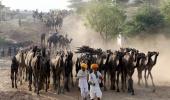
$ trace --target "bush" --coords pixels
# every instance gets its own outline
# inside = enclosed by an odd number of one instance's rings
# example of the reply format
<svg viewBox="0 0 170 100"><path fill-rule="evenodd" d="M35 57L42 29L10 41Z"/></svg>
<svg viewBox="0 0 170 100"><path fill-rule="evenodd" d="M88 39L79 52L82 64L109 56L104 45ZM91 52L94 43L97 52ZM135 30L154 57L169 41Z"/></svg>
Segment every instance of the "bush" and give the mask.
<svg viewBox="0 0 170 100"><path fill-rule="evenodd" d="M152 29L158 29L156 28L160 27L164 25L164 17L161 13L159 9L152 7L145 7L141 9L140 9L136 16L134 18L134 22L136 23L135 25L137 29L137 31L144 31Z"/></svg>
<svg viewBox="0 0 170 100"><path fill-rule="evenodd" d="M164 16L165 16L165 21L168 22L166 23L170 25L170 1L168 0L162 4L161 11Z"/></svg>

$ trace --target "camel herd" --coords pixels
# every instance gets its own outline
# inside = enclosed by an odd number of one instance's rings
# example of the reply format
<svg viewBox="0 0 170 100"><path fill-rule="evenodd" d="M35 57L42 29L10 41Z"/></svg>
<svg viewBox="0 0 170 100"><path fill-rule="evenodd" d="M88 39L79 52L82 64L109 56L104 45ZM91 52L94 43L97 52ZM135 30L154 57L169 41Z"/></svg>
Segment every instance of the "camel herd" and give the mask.
<svg viewBox="0 0 170 100"><path fill-rule="evenodd" d="M65 36L61 35L57 32L55 33L53 33L49 36L48 37L47 41L49 48L51 48L53 44L53 48L54 46L56 50L58 48L63 49L69 49L70 47L71 41L72 43L72 38L69 39L67 35L67 33ZM41 38L42 36L41 40L41 44L45 44L45 37L43 33L42 35Z"/></svg>
<svg viewBox="0 0 170 100"><path fill-rule="evenodd" d="M141 85L142 75L143 70L144 72L145 85L148 86L148 82L149 76L152 81L153 91L155 91L155 86L152 75L151 71L153 67L156 63L159 52L152 51L148 51L146 54L137 50L133 48L121 48L120 50L112 51L110 50L104 51L101 49L96 49L92 48L88 50L87 49L83 52L64 51L64 50L57 51L55 55L51 54L50 50L44 47L33 46L29 49L25 50L20 50L17 55L12 58L11 71L12 88L17 88L17 81L18 79L21 85L24 78L29 84L29 90L32 91L32 82L34 87L34 90L38 95L40 90L45 89L46 93L49 88L50 83L52 80L53 88L58 94L66 92L64 90L70 91L70 84L74 85L76 83L73 79L74 73L72 72L76 72L75 75L81 68L80 66L82 62L87 64L89 72L91 72L90 65L96 62L99 66L98 70L102 73L104 79L101 86L106 90L107 90L108 85L105 83L109 82L110 89L118 92L123 91L123 92L127 91L133 95L134 95L133 78L134 72L137 68L138 80L138 84ZM77 57L77 59L73 59L73 56ZM73 67L75 67L75 71L73 71ZM91 48L88 45L87 48ZM119 89L121 84L121 90Z"/></svg>
<svg viewBox="0 0 170 100"><path fill-rule="evenodd" d="M72 13L72 11L64 10L51 10L51 11L47 13L43 12L39 12L37 9L35 12L34 10L32 17L35 19L33 20L37 19L43 23L45 23L43 24L51 30L55 30L56 31L60 29L61 29L63 22L63 20L64 18Z"/></svg>

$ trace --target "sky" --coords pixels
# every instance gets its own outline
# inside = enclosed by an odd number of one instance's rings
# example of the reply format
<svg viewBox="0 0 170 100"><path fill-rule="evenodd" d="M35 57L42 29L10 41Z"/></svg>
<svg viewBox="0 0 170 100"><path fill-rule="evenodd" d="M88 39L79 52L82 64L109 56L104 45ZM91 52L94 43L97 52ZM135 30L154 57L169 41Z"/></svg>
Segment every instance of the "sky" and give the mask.
<svg viewBox="0 0 170 100"><path fill-rule="evenodd" d="M11 8L12 9L17 9L26 10L24 9L29 10L33 10L37 9L41 11L48 11L50 9L67 9L67 7L69 4L68 0L1 0L0 1L2 1L2 4L6 6Z"/></svg>

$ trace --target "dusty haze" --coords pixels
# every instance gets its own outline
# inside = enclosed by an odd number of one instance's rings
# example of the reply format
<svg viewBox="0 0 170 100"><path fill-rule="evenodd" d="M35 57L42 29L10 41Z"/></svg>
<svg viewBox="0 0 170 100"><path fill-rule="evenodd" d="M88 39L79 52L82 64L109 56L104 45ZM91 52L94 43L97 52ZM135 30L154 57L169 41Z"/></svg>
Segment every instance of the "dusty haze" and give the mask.
<svg viewBox="0 0 170 100"><path fill-rule="evenodd" d="M155 84L164 82L170 83L170 59L169 61L170 55L170 39L163 35L161 35L151 36L153 35L141 38L140 37L140 36L132 38L129 38L127 42L127 47L132 47L137 49L142 52L147 53L147 51L156 51L160 52L160 55L158 57L157 62L152 71ZM113 50L118 49L118 46L116 45L116 41L114 40L106 45L102 40L102 39L99 34L98 34L89 28L87 27L85 27L85 23L81 20L83 19L81 18L76 15L73 15L66 18L65 19L63 24L63 28L64 32L68 34L69 36L73 38L72 46L71 46L74 51L76 49L74 48L84 45L88 45L92 47L99 48L101 48L105 50L107 49L111 49ZM137 80L137 76L135 73L134 77L135 81Z"/></svg>

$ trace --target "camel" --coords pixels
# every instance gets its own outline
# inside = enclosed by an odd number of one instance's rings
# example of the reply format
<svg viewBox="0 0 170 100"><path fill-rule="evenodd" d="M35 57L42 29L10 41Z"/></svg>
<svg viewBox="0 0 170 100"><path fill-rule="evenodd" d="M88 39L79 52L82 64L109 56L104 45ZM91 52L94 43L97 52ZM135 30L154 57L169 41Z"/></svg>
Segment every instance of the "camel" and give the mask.
<svg viewBox="0 0 170 100"><path fill-rule="evenodd" d="M64 79L65 75L64 77L65 73L64 74L65 70L64 72L65 68L64 70L65 65L64 64L65 58L63 53L59 53L61 54L56 55L56 57L51 59L51 67L53 75L53 85L55 90L56 88L59 95L62 91L64 94L64 82L65 80Z"/></svg>
<svg viewBox="0 0 170 100"><path fill-rule="evenodd" d="M34 46L30 49L32 50L27 51L26 58L25 57L26 71L26 80L28 77L29 82L29 86L27 87L29 87L29 91L32 91L31 84L32 86L32 68L31 64L33 59L36 55L37 50L38 52L38 47L36 46Z"/></svg>
<svg viewBox="0 0 170 100"><path fill-rule="evenodd" d="M118 61L119 62L116 68L116 78L117 92L120 92L119 87L119 75L121 75L121 80L122 84L121 82L121 87L124 93L126 86L126 81L127 67L128 62L126 58L125 60L125 57L123 56L125 56L127 52L121 51L116 51L117 55Z"/></svg>
<svg viewBox="0 0 170 100"><path fill-rule="evenodd" d="M48 51L47 52L46 48L41 48L41 52L42 60L41 62L42 70L41 69L42 77L43 77L42 82L45 83L46 87L45 89L46 93L48 88L49 88L50 80L50 55Z"/></svg>
<svg viewBox="0 0 170 100"><path fill-rule="evenodd" d="M68 51L66 56L65 63L65 79L66 79L65 83L65 87L67 91L71 91L70 90L68 85L70 81L70 76L71 78L71 83L73 87L73 71L72 73L73 67L73 62L72 57L73 59L73 53L70 51Z"/></svg>
<svg viewBox="0 0 170 100"><path fill-rule="evenodd" d="M36 92L39 96L39 92L43 87L45 83L46 86L45 91L47 92L48 87L49 89L50 77L50 62L49 57L47 57L45 48L41 48L41 50L40 51L36 51L35 54L30 62L29 71L29 88L31 91L32 87L31 89L32 81L32 75L34 78L34 82L33 80L35 89L34 92Z"/></svg>
<svg viewBox="0 0 170 100"><path fill-rule="evenodd" d="M126 79L128 75L128 92L133 94L131 95L134 95L133 81L132 77L134 73L135 67L137 63L136 57L138 53L138 50L134 49L131 49L130 52L129 57L127 61L128 61L127 68L126 69L127 73L125 73L125 77ZM126 81L125 82L126 84Z"/></svg>
<svg viewBox="0 0 170 100"><path fill-rule="evenodd" d="M76 68L76 77L78 72L81 68L80 61L80 59L81 58L77 57L75 66Z"/></svg>
<svg viewBox="0 0 170 100"><path fill-rule="evenodd" d="M159 52L154 52L156 51L152 52L149 51L147 55L148 57L148 61L145 68L145 76L144 74L145 80L145 85L148 86L148 82L147 81L149 77L150 76L152 83L153 88L153 92L155 92L156 89L155 86L153 79L153 77L151 71L153 67L153 65L154 67L157 61L157 58L159 54ZM155 56L153 61L152 56ZM146 73L148 70L148 75L146 75Z"/></svg>
<svg viewBox="0 0 170 100"><path fill-rule="evenodd" d="M120 50L122 51L118 51L119 60L119 64L116 70L117 72L117 82L119 81L118 77L119 78L118 74L121 73L122 87L123 92L128 86L128 92L132 94L133 96L134 94L133 81L132 77L138 61L137 60L137 55L139 51L133 48L121 48ZM126 82L127 80L128 79L128 84L126 84L127 82ZM117 90L118 92L120 91L118 90Z"/></svg>
<svg viewBox="0 0 170 100"><path fill-rule="evenodd" d="M41 73L42 69L41 62L42 58L40 54L41 53L36 53L36 54L33 58L31 62L31 66L30 70L31 70L33 71L29 72L30 76L32 77L33 74L34 80L34 86L35 88L34 93L35 91L38 95L41 88L42 82L41 84L42 80L41 76L42 74ZM32 78L31 79L28 81L32 81ZM30 86L31 88L31 85Z"/></svg>
<svg viewBox="0 0 170 100"><path fill-rule="evenodd" d="M108 55L106 60L105 67L108 66L108 72L110 75L111 86L110 87L111 90L115 90L116 89L115 85L116 79L116 69L118 65L118 59L117 52L112 53L111 51L108 51Z"/></svg>
<svg viewBox="0 0 170 100"><path fill-rule="evenodd" d="M14 85L16 89L17 87L17 82L18 70L19 64L15 56L12 58L11 69L11 78L12 84L12 88L14 88ZM15 81L15 82L14 83L14 81Z"/></svg>
<svg viewBox="0 0 170 100"><path fill-rule="evenodd" d="M157 58L159 54L159 52L154 52L156 51L150 52L150 50L146 56L144 53L139 53L137 57L137 65L136 65L138 72L138 83L140 86L140 81L142 78L142 71L145 71L144 75L145 81L145 86L147 87L148 86L148 82L147 81L149 77L150 76L152 83L153 88L153 92L155 92L155 85L153 79L153 77L151 71L154 65L156 64ZM152 57L155 56L154 60L153 61ZM148 70L148 75L147 73Z"/></svg>
<svg viewBox="0 0 170 100"><path fill-rule="evenodd" d="M109 76L109 69L111 72L110 67L111 69L112 65L110 65L110 58L112 55L111 51L109 51L111 52L107 51L108 53L106 59L106 61L103 67L105 68L103 68L104 72L104 85L103 83L105 92L107 90L106 85L106 75L108 74ZM115 74L110 72L111 75L112 73L111 78L113 74ZM111 85L112 83L114 81L111 81Z"/></svg>
<svg viewBox="0 0 170 100"><path fill-rule="evenodd" d="M138 85L141 85L141 83L140 83L142 79L142 71L144 71L146 63L146 59L147 59L146 55L143 53L138 53L137 56L137 62L136 66L138 74Z"/></svg>
<svg viewBox="0 0 170 100"><path fill-rule="evenodd" d="M26 66L25 64L25 60L24 51L22 50L20 50L15 57L16 57L16 59L19 64L18 70L19 72L19 79L21 86L22 84L22 80L24 77L24 70Z"/></svg>
<svg viewBox="0 0 170 100"><path fill-rule="evenodd" d="M45 47L45 38L46 34L44 33L42 33L41 36L41 46L43 46L44 45Z"/></svg>
<svg viewBox="0 0 170 100"><path fill-rule="evenodd" d="M26 76L26 81L29 80L30 80L29 74L30 66L30 62L32 61L34 53L32 50L28 50L30 51L27 51L27 54L25 59L26 69L26 74L25 72ZM30 88L30 90L31 90L31 89Z"/></svg>

